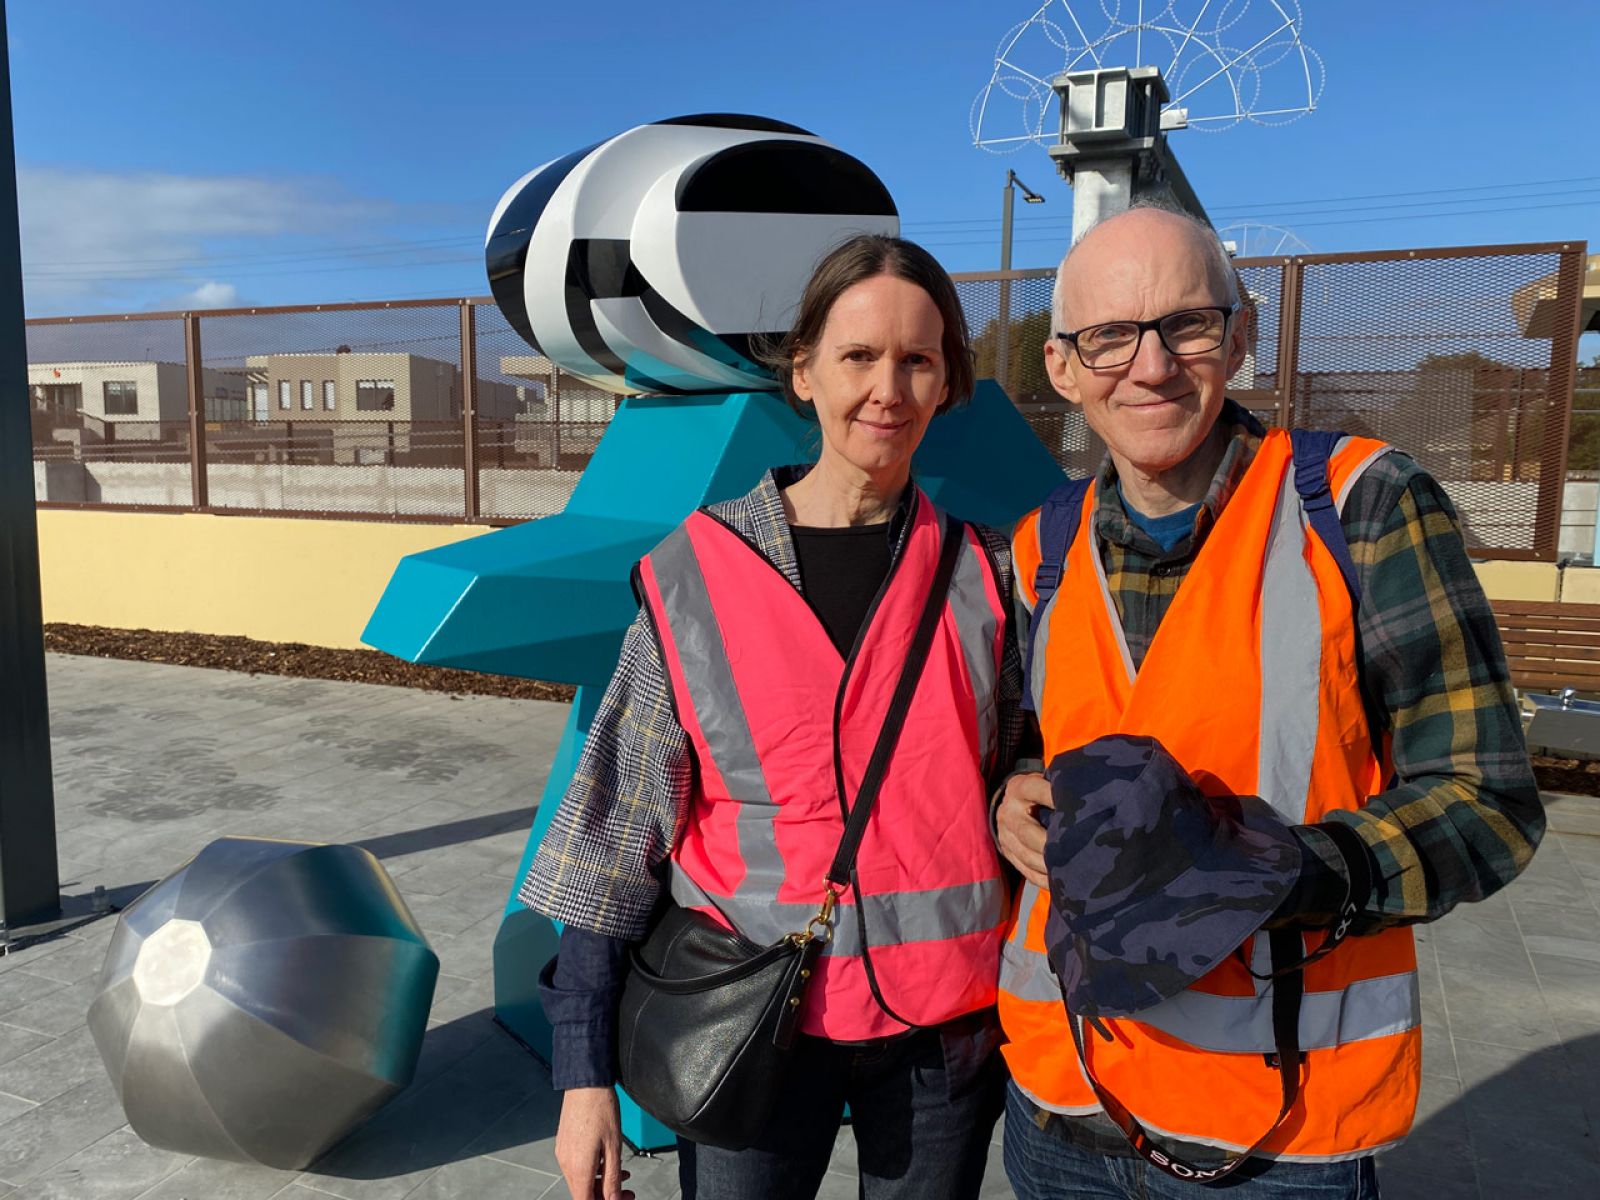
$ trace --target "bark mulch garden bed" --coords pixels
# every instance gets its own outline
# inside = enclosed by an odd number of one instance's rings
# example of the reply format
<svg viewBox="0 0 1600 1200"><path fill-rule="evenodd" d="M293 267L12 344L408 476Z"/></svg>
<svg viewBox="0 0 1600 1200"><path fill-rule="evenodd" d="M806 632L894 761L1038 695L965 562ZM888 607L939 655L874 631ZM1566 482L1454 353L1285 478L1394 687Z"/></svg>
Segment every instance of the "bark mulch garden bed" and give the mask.
<svg viewBox="0 0 1600 1200"><path fill-rule="evenodd" d="M431 691L565 702L571 700L574 689L569 685L412 664L377 651L328 649L295 643L269 643L241 637L121 629L63 624L45 625L45 647L52 652L194 666L249 673L292 676L418 688ZM1600 797L1600 763L1538 755L1532 760L1541 790Z"/></svg>
<svg viewBox="0 0 1600 1200"><path fill-rule="evenodd" d="M256 674L268 674L407 687L450 693L565 702L573 697L573 686L483 673L412 664L375 650L338 650L293 643L271 643L241 637L122 629L65 624L46 624L44 631L46 649L51 652L201 667Z"/></svg>

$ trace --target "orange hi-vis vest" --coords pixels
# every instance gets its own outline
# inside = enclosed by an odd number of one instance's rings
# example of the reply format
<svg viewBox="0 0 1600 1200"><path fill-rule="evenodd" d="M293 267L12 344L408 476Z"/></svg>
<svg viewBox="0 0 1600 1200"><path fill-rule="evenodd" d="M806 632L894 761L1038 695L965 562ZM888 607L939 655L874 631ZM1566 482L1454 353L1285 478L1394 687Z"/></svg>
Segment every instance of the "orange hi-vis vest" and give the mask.
<svg viewBox="0 0 1600 1200"><path fill-rule="evenodd" d="M765 945L804 928L818 910L828 870L881 730L938 567L945 518L919 490L898 555L848 658L842 658L816 614L784 574L740 535L703 510L693 514L640 564L637 584L660 642L676 714L690 739L696 770L685 824L670 859L670 890L676 902L730 922L749 940ZM848 1042L901 1033L908 1027L881 1008L872 989L908 1023L936 1024L993 1003L1008 894L989 827L985 782L998 740L997 690L1008 605L991 560L976 531L960 525L949 535L963 539L946 602L855 861L856 889L845 890L799 1015L801 1031Z"/></svg>
<svg viewBox="0 0 1600 1200"><path fill-rule="evenodd" d="M1385 786L1387 747L1374 745L1359 687L1353 602L1334 555L1308 527L1295 486L1289 434L1269 432L1181 583L1137 671L1133 666L1094 537L1095 487L1090 488L1058 588L1043 612L1033 648L1033 687L1047 761L1063 751L1112 733L1157 736L1208 795L1259 794L1289 823L1315 823L1332 811L1357 809ZM1412 1122L1420 1080L1420 1010L1414 946L1409 928L1350 939L1306 968L1300 1017L1301 1085L1294 1108L1258 1153L1290 1160L1335 1160L1374 1152L1403 1138ZM1085 1053L1097 1078L1152 1134L1242 1152L1274 1122L1282 1099L1280 1075L1273 1063L1272 989L1232 956L1180 994L1129 1019L1104 1020L1113 1040L1086 1036ZM1019 897L1003 949L999 1010L1007 1041L1004 1052L1016 1083L1036 1104L1056 1112L1084 1116L1100 1109L1082 1071L1043 940L1050 896L1030 884ZM1353 481L1389 447L1367 439L1346 438L1329 459L1329 484L1340 509ZM1019 522L1014 542L1018 585L1028 605L1040 556L1037 511ZM1247 940L1242 955L1259 975L1271 972L1267 937ZM1308 953L1323 940L1320 932L1303 938Z"/></svg>

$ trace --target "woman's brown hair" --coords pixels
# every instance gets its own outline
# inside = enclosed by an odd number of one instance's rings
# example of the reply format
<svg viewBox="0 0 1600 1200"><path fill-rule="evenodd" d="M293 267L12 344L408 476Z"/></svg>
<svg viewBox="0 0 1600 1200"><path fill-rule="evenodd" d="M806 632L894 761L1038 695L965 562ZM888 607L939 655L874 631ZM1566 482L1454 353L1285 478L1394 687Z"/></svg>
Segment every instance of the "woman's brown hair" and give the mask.
<svg viewBox="0 0 1600 1200"><path fill-rule="evenodd" d="M974 363L967 323L952 279L927 250L912 242L882 235L863 234L852 237L828 253L816 266L804 290L791 329L782 339L758 350L758 358L776 375L788 404L803 415L812 415L812 410L793 390L794 363L807 361L819 341L832 306L845 291L859 283L885 274L915 284L929 295L943 319L942 351L946 368L948 393L939 413L969 401L974 387Z"/></svg>

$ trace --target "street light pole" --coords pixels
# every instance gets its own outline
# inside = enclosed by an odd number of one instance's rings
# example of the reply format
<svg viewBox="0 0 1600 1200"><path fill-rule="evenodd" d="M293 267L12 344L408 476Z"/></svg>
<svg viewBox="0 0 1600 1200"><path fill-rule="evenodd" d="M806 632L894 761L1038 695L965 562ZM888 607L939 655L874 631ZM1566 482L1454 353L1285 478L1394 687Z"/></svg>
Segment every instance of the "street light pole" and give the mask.
<svg viewBox="0 0 1600 1200"><path fill-rule="evenodd" d="M1016 176L1014 170L1008 169L1003 198L999 288L996 339L995 378L1002 388L1007 389L1009 373L1010 305L1011 280L1007 277L1011 269L1014 197L1016 188L1021 188L1026 202L1032 204L1044 202L1044 197L1034 192Z"/></svg>

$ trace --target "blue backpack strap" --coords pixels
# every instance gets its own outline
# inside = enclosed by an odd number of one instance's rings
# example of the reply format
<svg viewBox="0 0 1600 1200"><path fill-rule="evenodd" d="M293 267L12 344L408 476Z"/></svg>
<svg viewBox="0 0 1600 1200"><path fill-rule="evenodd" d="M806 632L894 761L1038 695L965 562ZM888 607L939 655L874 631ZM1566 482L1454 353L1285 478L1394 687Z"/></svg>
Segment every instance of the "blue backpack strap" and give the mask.
<svg viewBox="0 0 1600 1200"><path fill-rule="evenodd" d="M1341 572L1354 605L1359 608L1360 588L1355 566L1335 503L1328 477L1329 460L1337 444L1346 435L1336 432L1292 429L1291 440L1295 487L1310 525L1333 556Z"/></svg>
<svg viewBox="0 0 1600 1200"><path fill-rule="evenodd" d="M1092 482L1092 476L1065 482L1052 491L1041 506L1038 519L1040 558L1033 580L1035 599L1030 620L1024 664L1023 708L1033 710L1032 689L1033 651L1039 621L1059 584L1064 570L1066 554L1078 531L1084 498Z"/></svg>

